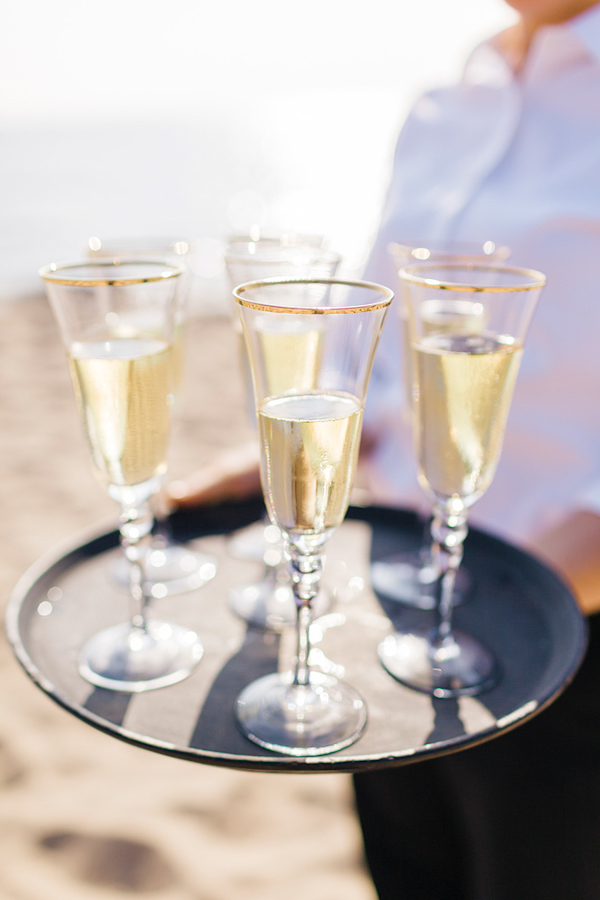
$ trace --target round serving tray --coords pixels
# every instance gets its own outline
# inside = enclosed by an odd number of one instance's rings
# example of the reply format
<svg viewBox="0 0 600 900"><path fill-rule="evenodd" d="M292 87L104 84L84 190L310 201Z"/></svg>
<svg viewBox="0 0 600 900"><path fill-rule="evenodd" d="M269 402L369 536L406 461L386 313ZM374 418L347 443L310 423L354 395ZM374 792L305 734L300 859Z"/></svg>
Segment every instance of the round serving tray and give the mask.
<svg viewBox="0 0 600 900"><path fill-rule="evenodd" d="M227 600L229 589L261 577L261 564L234 559L228 551L231 534L256 522L264 510L257 500L173 515L174 536L218 558L217 576L198 590L155 601L155 616L187 625L200 634L205 655L190 677L173 686L138 694L119 693L93 687L78 675L77 652L90 634L129 617L127 592L113 575L120 554L117 531L104 529L77 535L70 545L33 564L16 585L7 608L6 629L15 655L31 679L57 703L95 728L142 748L198 762L249 770L301 772L334 771L357 772L372 768L409 763L465 748L499 735L544 709L561 692L579 667L586 646L587 627L569 590L555 574L535 559L504 542L472 528L467 539L464 564L470 573L471 590L455 613L456 626L485 642L494 652L500 664L500 680L493 689L477 697L438 699L405 687L386 673L377 658L377 645L397 624L405 628L426 623L432 613L408 609L373 592L368 583L372 561L418 547L423 527L412 513L382 508L350 508L346 520L328 543L324 580L333 597L330 610L312 625L314 666L342 677L362 694L368 706L368 726L358 741L348 748L326 756L293 758L265 750L248 741L236 727L233 712L235 699L244 686L257 677L291 665L294 651L294 629L273 633L250 627L230 611Z"/></svg>

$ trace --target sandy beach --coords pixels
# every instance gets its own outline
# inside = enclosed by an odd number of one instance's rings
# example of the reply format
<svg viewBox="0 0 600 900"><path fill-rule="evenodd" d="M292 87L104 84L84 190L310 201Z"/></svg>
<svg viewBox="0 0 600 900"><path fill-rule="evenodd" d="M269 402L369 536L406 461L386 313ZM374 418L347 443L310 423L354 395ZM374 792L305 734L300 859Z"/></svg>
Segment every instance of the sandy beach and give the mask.
<svg viewBox="0 0 600 900"><path fill-rule="evenodd" d="M154 900L281 900L374 900L375 894L363 865L360 834L353 810L349 775L299 775L260 774L204 766L151 753L121 742L86 725L57 706L30 681L16 661L4 635L0 642L0 900L111 900L138 895ZM44 296L0 305L2 390L0 406L1 478L0 569L3 606L18 578L38 557L89 524L116 517L115 507L94 481L77 417L62 347ZM235 339L227 316L194 319L189 325L186 381L173 435L171 474L175 479L214 459L221 451L251 438L235 351Z"/></svg>

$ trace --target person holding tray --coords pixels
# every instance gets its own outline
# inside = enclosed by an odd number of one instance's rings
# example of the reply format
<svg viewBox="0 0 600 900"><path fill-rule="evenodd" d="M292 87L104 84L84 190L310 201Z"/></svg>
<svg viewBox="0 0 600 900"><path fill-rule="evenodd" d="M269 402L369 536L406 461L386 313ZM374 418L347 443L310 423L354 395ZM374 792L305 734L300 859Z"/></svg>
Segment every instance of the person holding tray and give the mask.
<svg viewBox="0 0 600 900"><path fill-rule="evenodd" d="M570 582L590 625L590 650L575 681L548 710L502 738L445 758L355 776L355 792L368 862L380 900L505 900L509 898L585 900L600 896L600 699L600 418L594 413L600 396L600 374L596 346L600 320L596 289L600 234L600 6L585 0L508 0L520 15L519 23L475 50L457 87L430 93L418 101L399 138L386 208L365 277L395 284L388 243L420 239L493 241L511 249L510 263L541 270L548 280L532 323L515 391L502 454L493 485L472 510L471 522L541 556ZM387 324L371 381L371 405L366 426L372 442L366 458L375 499L392 496L398 505L417 505L419 498L411 437L403 431L401 373L397 367L399 334Z"/></svg>
<svg viewBox="0 0 600 900"><path fill-rule="evenodd" d="M532 323L510 413L501 460L492 487L473 509L472 524L497 534L542 558L569 583L590 625L590 644L582 668L560 698L541 714L502 737L447 757L355 775L356 799L369 866L380 900L510 900L514 898L584 900L600 897L600 427L600 381L598 280L600 225L600 4L587 0L507 0L520 15L516 25L475 49L457 87L431 92L417 102L400 135L382 223L364 277L397 289L397 277L388 249L390 242L457 240L488 241L511 248L510 263L544 272L548 281ZM377 355L367 405L362 457L373 502L416 508L423 501L416 480L414 452L402 410L401 334L393 315L389 317ZM259 493L258 469L246 448L172 488L175 502L184 506Z"/></svg>

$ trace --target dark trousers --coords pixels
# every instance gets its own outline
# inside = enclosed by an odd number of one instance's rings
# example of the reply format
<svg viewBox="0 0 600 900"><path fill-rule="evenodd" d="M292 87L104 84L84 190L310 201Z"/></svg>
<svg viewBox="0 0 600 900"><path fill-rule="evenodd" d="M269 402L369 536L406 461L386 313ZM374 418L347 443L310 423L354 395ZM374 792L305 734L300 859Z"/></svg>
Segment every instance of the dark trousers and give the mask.
<svg viewBox="0 0 600 900"><path fill-rule="evenodd" d="M583 665L574 680L557 701L526 724L477 747L434 760L360 774L354 779L357 808L363 832L366 857L380 900L600 900L600 615L590 617L590 643Z"/></svg>

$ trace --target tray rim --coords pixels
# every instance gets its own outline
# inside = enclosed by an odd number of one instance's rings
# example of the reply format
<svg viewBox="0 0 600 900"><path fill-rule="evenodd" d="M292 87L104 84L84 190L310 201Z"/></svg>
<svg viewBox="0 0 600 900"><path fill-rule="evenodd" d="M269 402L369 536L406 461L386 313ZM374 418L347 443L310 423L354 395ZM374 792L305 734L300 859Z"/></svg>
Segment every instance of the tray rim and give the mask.
<svg viewBox="0 0 600 900"><path fill-rule="evenodd" d="M69 700L44 673L30 656L22 639L19 627L20 613L29 593L40 579L73 555L96 542L118 546L118 534L114 518L105 518L79 530L38 557L23 573L13 587L6 608L4 620L5 633L16 660L32 682L60 707L81 721L114 738L136 747L186 761L246 771L278 773L357 773L379 768L411 764L460 752L503 735L540 714L564 692L577 673L587 650L589 629L586 617L581 613L571 590L564 580L542 560L497 536L475 527L469 529L469 533L506 547L515 555L520 555L537 565L555 580L572 606L573 622L579 621L581 633L577 648L569 656L570 663L563 668L565 676L558 686L536 701L530 701L476 732L386 754L363 754L354 760L331 755L296 757L280 754L269 756L244 755L190 747L184 747L124 728ZM410 517L417 515L410 509L370 505L352 505L348 512L347 519L369 520L369 516ZM253 498L249 501L219 504L215 509L248 507L254 512L264 508L262 502ZM199 527L195 536L229 533L218 528L205 530ZM190 514L186 511L181 518L188 519Z"/></svg>

